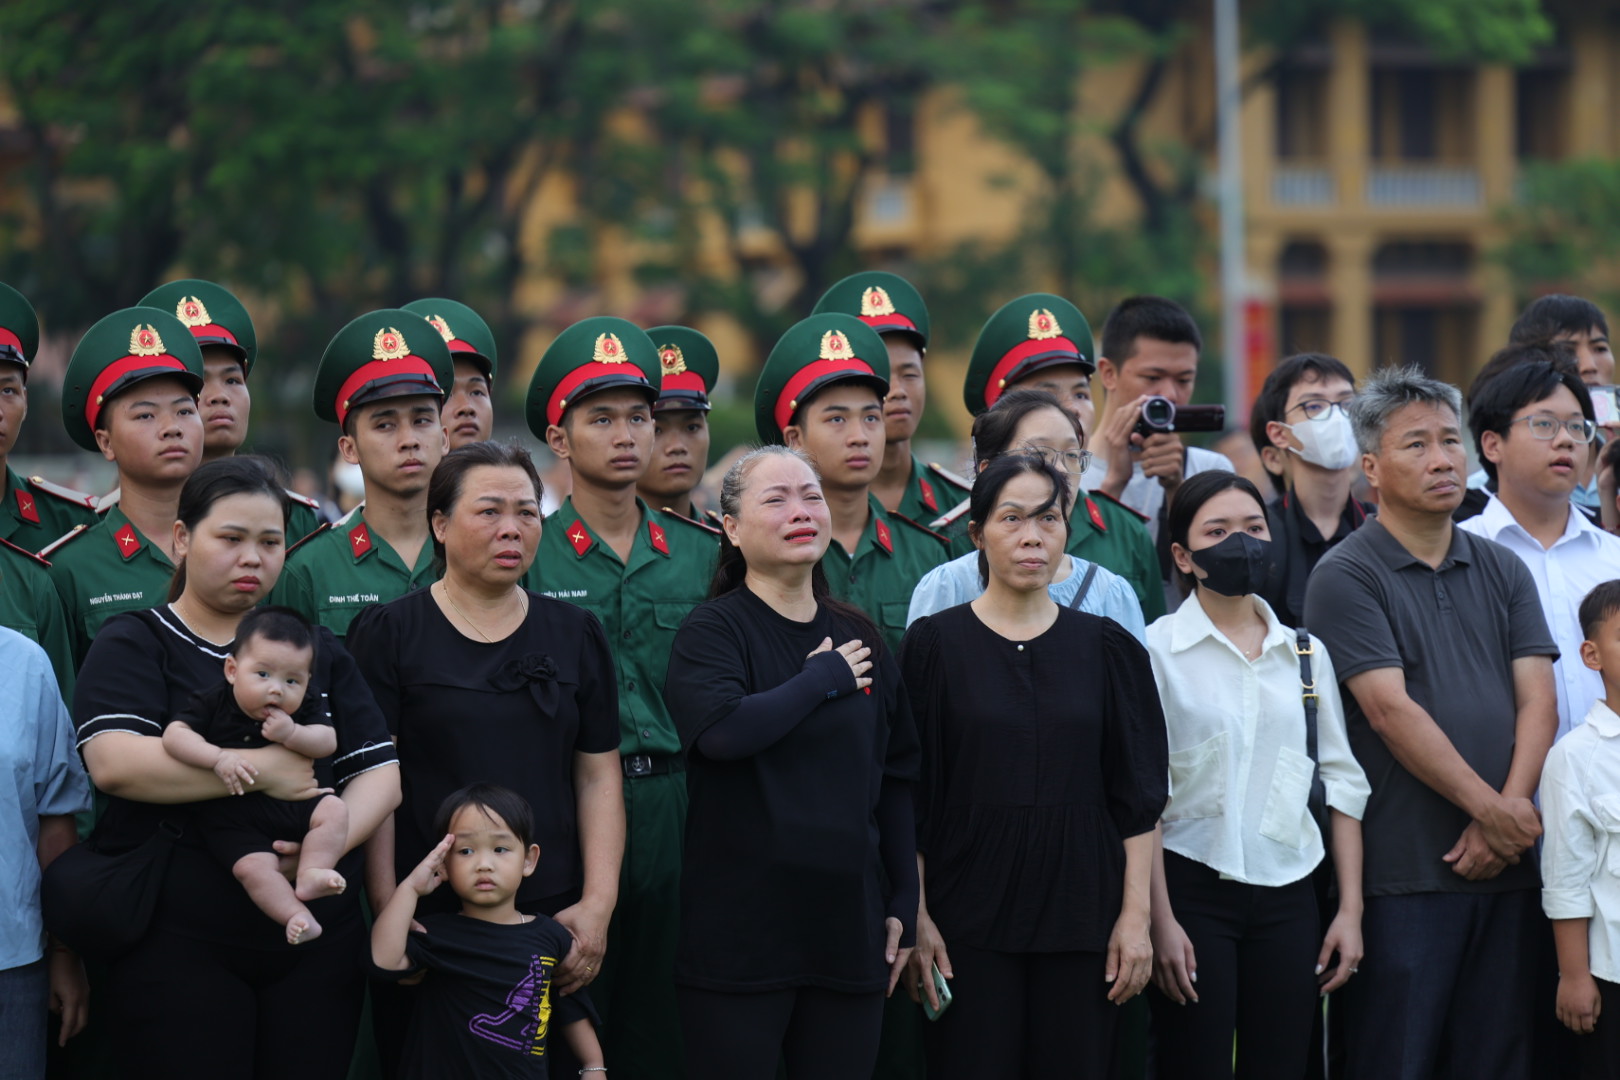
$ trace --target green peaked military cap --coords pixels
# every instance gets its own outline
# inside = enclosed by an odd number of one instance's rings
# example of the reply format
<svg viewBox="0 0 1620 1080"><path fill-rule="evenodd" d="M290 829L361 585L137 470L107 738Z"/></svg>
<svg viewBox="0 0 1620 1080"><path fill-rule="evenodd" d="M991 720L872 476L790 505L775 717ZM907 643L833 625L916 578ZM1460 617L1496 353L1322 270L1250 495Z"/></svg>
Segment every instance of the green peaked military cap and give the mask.
<svg viewBox="0 0 1620 1080"><path fill-rule="evenodd" d="M567 408L584 397L605 389L628 386L642 391L650 404L658 399L661 383L661 363L651 338L639 327L623 318L598 316L578 321L563 331L545 351L532 377L526 399L525 414L530 431L541 439L550 425L560 425Z"/></svg>
<svg viewBox="0 0 1620 1080"><path fill-rule="evenodd" d="M887 271L864 271L846 277L829 288L814 307L813 314L837 312L856 316L881 334L903 333L914 339L920 349L927 349L930 326L927 308L916 288L906 279Z"/></svg>
<svg viewBox="0 0 1620 1080"><path fill-rule="evenodd" d="M457 301L440 298L426 298L404 305L403 310L410 311L424 318L437 330L452 355L452 360L459 358L471 359L482 368L486 378L493 381L497 368L497 350L493 335L485 321L471 308Z"/></svg>
<svg viewBox="0 0 1620 1080"><path fill-rule="evenodd" d="M887 349L878 333L854 315L831 313L814 314L791 327L772 349L756 386L755 402L756 430L764 443L784 444L783 428L790 426L800 404L831 383L857 381L873 385L880 397L888 393L890 370Z"/></svg>
<svg viewBox="0 0 1620 1080"><path fill-rule="evenodd" d="M449 351L438 331L418 314L400 309L382 309L357 317L337 333L324 351L316 375L313 398L315 413L321 418L342 425L353 407L394 397L429 395L441 398L453 380L453 365Z"/></svg>
<svg viewBox="0 0 1620 1080"><path fill-rule="evenodd" d="M990 317L978 336L968 367L964 387L964 401L970 413L976 416L991 408L1008 387L1036 371L1058 365L1079 365L1088 375L1096 370L1096 358L1091 330L1084 316L1071 302L1049 293L1034 293L1011 300Z"/></svg>
<svg viewBox="0 0 1620 1080"><path fill-rule="evenodd" d="M216 345L231 349L241 360L244 374L250 374L257 355L256 331L250 315L234 294L219 284L198 279L184 279L164 284L151 292L139 302L142 306L158 308L172 313L187 327L200 346Z"/></svg>
<svg viewBox="0 0 1620 1080"><path fill-rule="evenodd" d="M37 315L28 300L14 288L0 282L0 360L18 364L27 372L37 351L39 331Z"/></svg>
<svg viewBox="0 0 1620 1080"><path fill-rule="evenodd" d="M194 396L202 390L204 370L200 349L187 327L165 309L134 307L117 311L99 320L85 333L72 354L65 374L61 403L64 427L77 445L92 452L98 450L94 433L103 408L111 399L139 382L158 377L177 377Z"/></svg>
<svg viewBox="0 0 1620 1080"><path fill-rule="evenodd" d="M658 353L661 367L660 395L654 406L654 411L690 409L708 411L711 407L708 395L712 392L719 373L719 361L716 348L707 336L692 328L676 325L666 325L649 329L647 333Z"/></svg>

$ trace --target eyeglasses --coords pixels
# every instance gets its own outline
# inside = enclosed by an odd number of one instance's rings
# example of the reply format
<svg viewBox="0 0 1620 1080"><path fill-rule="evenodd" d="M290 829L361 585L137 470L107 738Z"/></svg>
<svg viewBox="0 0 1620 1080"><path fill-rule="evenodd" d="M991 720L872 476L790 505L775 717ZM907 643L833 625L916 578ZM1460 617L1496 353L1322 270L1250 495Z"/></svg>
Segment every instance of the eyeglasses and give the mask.
<svg viewBox="0 0 1620 1080"><path fill-rule="evenodd" d="M1514 424L1522 422L1527 423L1531 434L1539 440L1552 441L1557 437L1560 429L1567 430L1574 441L1581 444L1590 443L1595 436L1596 426L1593 421L1584 419L1561 420L1549 414L1535 414L1510 421Z"/></svg>
<svg viewBox="0 0 1620 1080"><path fill-rule="evenodd" d="M1298 410L1303 412L1307 420L1314 420L1327 416L1331 409L1336 409L1348 416L1348 410L1354 399L1352 398L1341 402L1329 401L1321 399L1313 399L1300 403L1288 411Z"/></svg>
<svg viewBox="0 0 1620 1080"><path fill-rule="evenodd" d="M1020 452L1032 454L1040 457L1049 464L1066 470L1075 474L1083 473L1090 466L1094 455L1088 450L1061 450L1045 446L1028 446L1020 448Z"/></svg>

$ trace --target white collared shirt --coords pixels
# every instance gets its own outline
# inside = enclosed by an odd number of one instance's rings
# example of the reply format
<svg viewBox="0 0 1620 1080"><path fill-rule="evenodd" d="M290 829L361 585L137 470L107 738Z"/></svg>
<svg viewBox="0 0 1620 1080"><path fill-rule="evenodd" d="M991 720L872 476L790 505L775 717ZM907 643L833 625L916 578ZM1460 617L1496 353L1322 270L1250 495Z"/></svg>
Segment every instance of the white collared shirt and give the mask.
<svg viewBox="0 0 1620 1080"><path fill-rule="evenodd" d="M1250 662L1208 618L1196 590L1175 612L1156 621L1147 630L1147 642L1167 724L1171 796L1162 816L1164 846L1236 880L1259 886L1281 886L1306 877L1324 857L1323 837L1307 808L1314 767L1308 754L1300 667L1293 630L1282 626L1263 599L1251 597L1268 626L1258 658ZM1329 807L1361 820L1371 789L1349 746L1336 674L1321 640L1313 638L1312 673L1318 695L1318 754Z"/></svg>
<svg viewBox="0 0 1620 1080"><path fill-rule="evenodd" d="M1139 461L1133 463L1132 474L1121 493L1119 501L1147 519L1145 523L1151 536L1157 541L1160 511L1164 503L1164 487L1156 477L1146 476ZM1194 446L1186 448L1183 478L1189 478L1201 472L1216 470L1235 471L1231 460L1220 453ZM1094 459L1082 477L1082 487L1089 492L1099 490L1108 473L1108 463L1099 457Z"/></svg>
<svg viewBox="0 0 1620 1080"><path fill-rule="evenodd" d="M1603 697L1604 689L1599 673L1588 669L1579 657L1583 636L1577 612L1584 597L1597 585L1620 577L1620 539L1594 526L1580 511L1571 506L1564 533L1546 550L1518 522L1494 493L1480 515L1462 522L1458 527L1506 546L1524 562L1533 577L1549 630L1561 654L1554 664L1559 722L1557 738L1561 739L1583 720L1585 703Z"/></svg>
<svg viewBox="0 0 1620 1080"><path fill-rule="evenodd" d="M1593 977L1620 983L1620 845L1620 718L1600 699L1592 704L1583 723L1553 747L1543 769L1540 792L1544 832L1541 848L1542 905L1549 919L1589 918L1589 968Z"/></svg>

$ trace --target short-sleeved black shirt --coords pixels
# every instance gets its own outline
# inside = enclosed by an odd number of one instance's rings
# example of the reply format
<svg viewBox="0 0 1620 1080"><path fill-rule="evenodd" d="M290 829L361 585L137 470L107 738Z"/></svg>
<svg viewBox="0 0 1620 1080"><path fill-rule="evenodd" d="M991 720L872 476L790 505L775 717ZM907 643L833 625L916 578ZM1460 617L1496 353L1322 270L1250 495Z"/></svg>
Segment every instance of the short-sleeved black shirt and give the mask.
<svg viewBox="0 0 1620 1080"><path fill-rule="evenodd" d="M218 683L227 649L195 636L168 606L112 616L97 633L79 675L72 708L79 746L109 731L156 737L191 701L196 693ZM181 934L244 947L272 950L288 949L283 928L262 914L228 869L210 856L194 830L188 830L174 852L155 919ZM339 738L336 753L315 763L316 782L339 789L355 776L397 761L383 718L350 656L329 632L317 626L310 694L316 694ZM93 837L98 849L111 853L130 850L149 838L165 819L183 824L189 812L186 806L146 804L110 795ZM360 921L359 890L310 902L311 913L328 929ZM359 848L339 862L338 870L352 882L361 880L363 856Z"/></svg>
<svg viewBox="0 0 1620 1080"><path fill-rule="evenodd" d="M542 856L538 868L519 888L518 906L528 912L546 908L544 901L583 887L573 775L575 754L617 751L620 737L614 663L600 621L579 607L532 592L524 625L494 644L471 640L452 627L427 589L367 609L352 622L346 642L398 741L404 801L396 814L396 873L402 880L443 837L432 835L434 819L444 798L469 783L488 782L511 788L531 802ZM456 898L443 888L423 899L423 911L451 910Z"/></svg>
<svg viewBox="0 0 1620 1080"><path fill-rule="evenodd" d="M263 722L244 713L235 701L233 685L223 680L218 684L194 695L186 710L172 718L186 724L214 746L226 749L266 748L271 742L262 735ZM318 694L306 692L305 698L291 718L298 724L332 725Z"/></svg>
<svg viewBox="0 0 1620 1080"><path fill-rule="evenodd" d="M1342 684L1361 672L1392 667L1404 669L1407 694L1430 715L1470 767L1491 786L1500 789L1507 778L1514 748L1517 714L1512 662L1522 657L1559 655L1546 625L1534 582L1521 559L1497 544L1454 528L1448 553L1437 569L1417 559L1376 519L1334 547L1319 563L1307 588L1305 625L1327 645ZM1368 896L1430 892L1492 892L1539 887L1536 860L1527 858L1490 881L1469 882L1441 860L1470 822L1467 814L1404 769L1372 728L1354 695L1345 687L1343 696L1350 743L1372 786L1362 826L1365 838L1364 891Z"/></svg>

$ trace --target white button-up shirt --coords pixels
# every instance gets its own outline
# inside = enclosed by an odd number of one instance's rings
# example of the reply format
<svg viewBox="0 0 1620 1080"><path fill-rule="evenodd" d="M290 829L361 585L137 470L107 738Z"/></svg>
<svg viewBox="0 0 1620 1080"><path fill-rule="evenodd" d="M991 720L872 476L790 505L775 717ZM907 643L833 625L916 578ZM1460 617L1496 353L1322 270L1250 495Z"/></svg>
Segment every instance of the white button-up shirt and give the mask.
<svg viewBox="0 0 1620 1080"><path fill-rule="evenodd" d="M1543 910L1549 919L1589 918L1589 965L1592 976L1611 982L1620 982L1617 943L1620 939L1620 718L1601 699L1591 705L1582 724L1552 748L1542 772L1540 795L1544 829L1541 852Z"/></svg>
<svg viewBox="0 0 1620 1080"><path fill-rule="evenodd" d="M1258 658L1250 662L1208 618L1197 590L1173 613L1154 622L1147 630L1148 646L1168 728L1170 798L1162 816L1164 846L1236 880L1259 886L1282 886L1306 877L1324 857L1323 838L1307 807L1314 766L1308 754L1300 667L1293 629L1283 627L1263 599L1251 598L1268 625ZM1329 807L1361 820L1371 789L1350 748L1336 675L1324 645L1313 636L1312 673L1318 695L1318 754Z"/></svg>
<svg viewBox="0 0 1620 1080"><path fill-rule="evenodd" d="M1559 723L1557 738L1561 739L1583 720L1588 705L1605 694L1601 677L1582 663L1579 650L1583 639L1577 612L1584 597L1597 585L1620 577L1620 539L1594 526L1580 511L1571 506L1565 530L1551 548L1545 549L1518 522L1494 493L1482 513L1461 523L1458 527L1506 546L1524 562L1533 577L1549 629L1561 655L1554 663Z"/></svg>

